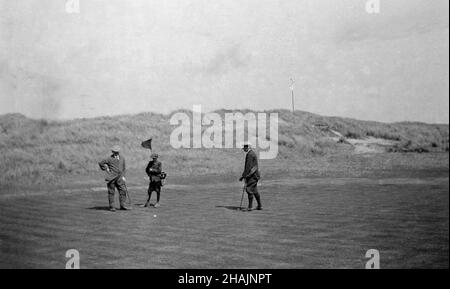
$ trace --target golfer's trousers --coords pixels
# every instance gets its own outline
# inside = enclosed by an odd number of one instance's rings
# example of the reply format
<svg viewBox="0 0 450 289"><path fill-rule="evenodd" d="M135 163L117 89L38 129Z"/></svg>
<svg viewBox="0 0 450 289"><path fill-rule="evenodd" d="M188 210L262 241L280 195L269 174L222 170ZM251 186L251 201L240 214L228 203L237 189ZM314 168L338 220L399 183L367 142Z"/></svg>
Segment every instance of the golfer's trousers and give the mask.
<svg viewBox="0 0 450 289"><path fill-rule="evenodd" d="M107 183L109 205L111 208L114 207L115 195L115 189L117 189L119 194L119 198L120 206L123 207L125 206L126 198L126 185L124 180L120 177L118 178L113 180Z"/></svg>
<svg viewBox="0 0 450 289"><path fill-rule="evenodd" d="M249 207L250 209L253 205L253 198L255 197L257 201L258 205L258 207L262 207L262 205L260 195L258 191L257 185L258 183L258 178L256 177L252 177L246 180L246 189L248 196L249 203Z"/></svg>
<svg viewBox="0 0 450 289"><path fill-rule="evenodd" d="M258 195L258 189L257 187L258 179L253 177L246 180L246 191L249 196Z"/></svg>

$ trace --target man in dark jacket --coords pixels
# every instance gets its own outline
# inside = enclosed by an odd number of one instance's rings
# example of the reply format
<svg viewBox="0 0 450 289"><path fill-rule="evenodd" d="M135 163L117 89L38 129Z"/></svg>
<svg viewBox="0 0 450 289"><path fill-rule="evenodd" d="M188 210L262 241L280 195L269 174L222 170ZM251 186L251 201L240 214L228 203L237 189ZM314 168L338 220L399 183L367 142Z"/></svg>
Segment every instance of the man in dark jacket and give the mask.
<svg viewBox="0 0 450 289"><path fill-rule="evenodd" d="M249 204L248 205L248 210L251 211L253 210L253 198L256 198L257 204L258 202L257 210L263 210L259 192L258 193L257 184L260 178L260 174L258 164L258 159L256 154L251 148L251 144L247 143L243 145L243 149L246 153L246 155L244 171L239 181L245 180L246 186L246 191L248 195Z"/></svg>
<svg viewBox="0 0 450 289"><path fill-rule="evenodd" d="M152 154L151 157L152 159L148 164L145 171L149 177L150 182L148 190L148 199L145 205L146 208L150 205L150 201L152 193L154 190L157 194L157 201L154 207L159 207L161 187L162 186L161 177L162 167L162 163L158 161L158 154Z"/></svg>
<svg viewBox="0 0 450 289"><path fill-rule="evenodd" d="M112 155L106 159L99 162L100 169L108 172L105 179L107 182L109 205L110 211L115 211L114 203L115 193L115 189L117 189L119 193L120 210L127 210L125 205L126 197L126 184L125 173L126 169L124 157L120 155L120 147L116 145L112 149Z"/></svg>

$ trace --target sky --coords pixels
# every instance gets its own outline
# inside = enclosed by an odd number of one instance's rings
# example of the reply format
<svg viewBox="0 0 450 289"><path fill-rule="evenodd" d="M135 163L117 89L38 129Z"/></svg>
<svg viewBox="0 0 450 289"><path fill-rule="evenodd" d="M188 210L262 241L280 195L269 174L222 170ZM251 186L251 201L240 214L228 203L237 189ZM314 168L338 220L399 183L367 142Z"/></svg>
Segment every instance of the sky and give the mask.
<svg viewBox="0 0 450 289"><path fill-rule="evenodd" d="M137 113L149 111L165 113L199 104L206 111L221 109L291 109L290 77L295 80L294 92L296 109L329 116L337 116L386 122L413 121L449 123L449 0L380 0L380 12L369 14L366 10L366 0L135 0L80 0L80 13L67 13L65 0L0 0L0 114L17 112L35 118L66 119Z"/></svg>

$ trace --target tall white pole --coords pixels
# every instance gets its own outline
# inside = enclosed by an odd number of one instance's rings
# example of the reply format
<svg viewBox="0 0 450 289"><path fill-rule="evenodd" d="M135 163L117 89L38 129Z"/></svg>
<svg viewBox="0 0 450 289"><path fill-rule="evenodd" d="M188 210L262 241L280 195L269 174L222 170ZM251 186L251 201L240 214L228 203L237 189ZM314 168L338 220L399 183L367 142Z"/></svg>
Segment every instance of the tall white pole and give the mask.
<svg viewBox="0 0 450 289"><path fill-rule="evenodd" d="M294 90L292 90L292 112L295 112L294 95Z"/></svg>
<svg viewBox="0 0 450 289"><path fill-rule="evenodd" d="M295 108L294 93L294 85L295 83L293 79L292 78L290 79L291 83L291 87L290 85L291 92L291 96L292 110L293 114L295 112Z"/></svg>

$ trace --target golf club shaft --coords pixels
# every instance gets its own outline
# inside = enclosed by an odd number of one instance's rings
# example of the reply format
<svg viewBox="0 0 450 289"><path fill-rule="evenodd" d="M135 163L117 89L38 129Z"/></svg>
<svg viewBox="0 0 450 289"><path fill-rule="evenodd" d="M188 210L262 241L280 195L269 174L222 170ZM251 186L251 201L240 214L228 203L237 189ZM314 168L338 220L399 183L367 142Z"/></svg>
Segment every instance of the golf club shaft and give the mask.
<svg viewBox="0 0 450 289"><path fill-rule="evenodd" d="M246 187L246 184L244 183L242 195L241 200L240 207L238 208L242 209L242 205L245 191Z"/></svg>
<svg viewBox="0 0 450 289"><path fill-rule="evenodd" d="M130 206L132 202L131 199L128 189L125 183L126 192L129 202Z"/></svg>

